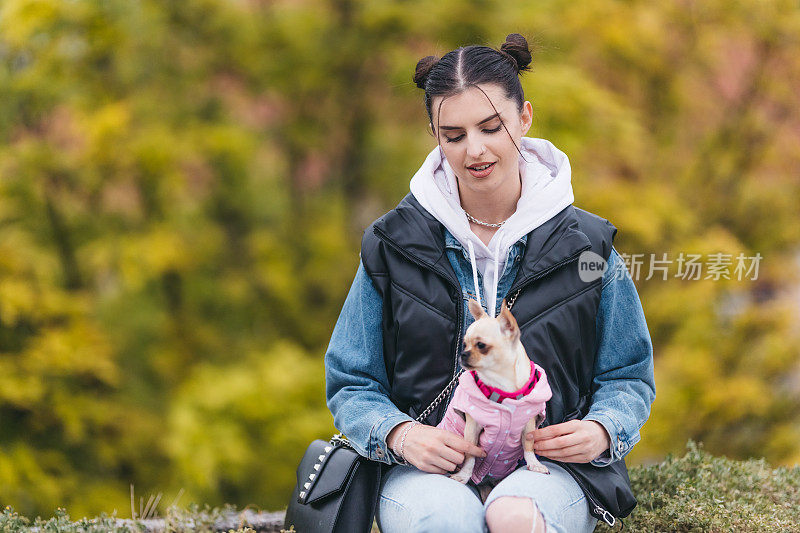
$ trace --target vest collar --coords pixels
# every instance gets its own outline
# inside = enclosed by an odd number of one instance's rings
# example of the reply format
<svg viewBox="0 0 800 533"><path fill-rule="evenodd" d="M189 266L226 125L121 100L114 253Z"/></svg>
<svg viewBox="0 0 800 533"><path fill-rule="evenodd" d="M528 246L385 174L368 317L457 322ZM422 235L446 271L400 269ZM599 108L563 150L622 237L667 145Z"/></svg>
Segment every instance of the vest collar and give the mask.
<svg viewBox="0 0 800 533"><path fill-rule="evenodd" d="M456 275L445 253L444 240L444 226L421 206L410 192L401 201L396 208L390 211L375 222L374 227L375 235L397 248L406 255L427 266L449 280L454 287L459 287Z"/></svg>
<svg viewBox="0 0 800 533"><path fill-rule="evenodd" d="M444 235L445 227L421 206L410 192L395 208L387 213L374 224L374 229L377 236L413 259L427 266L449 280L455 287L459 286L456 276L445 254ZM511 288L511 292L527 281L570 259L591 247L591 243L588 237L578 229L578 220L572 204L546 222L529 233L525 250L516 278Z"/></svg>
<svg viewBox="0 0 800 533"><path fill-rule="evenodd" d="M577 217L574 208L571 204L548 221L530 233L517 275L509 291L511 293L531 279L539 277L548 271L576 257L581 253L591 248L591 242L585 233L580 231Z"/></svg>

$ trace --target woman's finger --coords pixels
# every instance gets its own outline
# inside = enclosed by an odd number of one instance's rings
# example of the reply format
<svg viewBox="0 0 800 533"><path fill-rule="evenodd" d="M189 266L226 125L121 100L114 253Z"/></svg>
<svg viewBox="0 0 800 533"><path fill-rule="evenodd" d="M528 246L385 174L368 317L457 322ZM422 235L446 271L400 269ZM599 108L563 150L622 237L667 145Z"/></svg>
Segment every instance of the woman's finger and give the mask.
<svg viewBox="0 0 800 533"><path fill-rule="evenodd" d="M432 466L437 467L448 473L454 472L458 465L441 457L436 457L431 462Z"/></svg>
<svg viewBox="0 0 800 533"><path fill-rule="evenodd" d="M542 443L541 448L534 443L534 451L537 453L542 452L546 452L563 455L567 453L584 453L587 449L586 443L582 441L570 441L572 442L563 443L563 445L551 446L549 442L545 443Z"/></svg>
<svg viewBox="0 0 800 533"><path fill-rule="evenodd" d="M563 435L575 432L578 427L578 425L574 423L580 421L572 420L567 422L552 425L532 431L527 434L528 438L532 438L536 440L542 440L554 438Z"/></svg>
<svg viewBox="0 0 800 533"><path fill-rule="evenodd" d="M464 462L465 454L442 444L442 446L437 450L442 458L452 463L459 465Z"/></svg>
<svg viewBox="0 0 800 533"><path fill-rule="evenodd" d="M534 441L534 451L558 450L581 444L583 441L578 434L574 433L546 440Z"/></svg>
<svg viewBox="0 0 800 533"><path fill-rule="evenodd" d="M564 458L579 455L583 455L586 453L586 449L580 443L566 448L548 449L539 451L535 449L535 453L542 456L553 459L564 460Z"/></svg>
<svg viewBox="0 0 800 533"><path fill-rule="evenodd" d="M479 457L486 457L486 453L483 449L476 445L472 444L459 436L445 431L445 435L443 442L449 447L463 454L467 454Z"/></svg>

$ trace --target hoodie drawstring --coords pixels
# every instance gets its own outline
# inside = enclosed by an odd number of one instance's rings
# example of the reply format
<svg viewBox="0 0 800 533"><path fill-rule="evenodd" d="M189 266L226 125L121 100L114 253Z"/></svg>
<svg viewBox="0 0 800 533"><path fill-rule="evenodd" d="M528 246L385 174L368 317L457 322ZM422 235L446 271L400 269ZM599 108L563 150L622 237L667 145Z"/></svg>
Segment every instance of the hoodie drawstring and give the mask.
<svg viewBox="0 0 800 533"><path fill-rule="evenodd" d="M494 267L493 286L493 290L491 296L491 310L490 312L492 317L496 316L495 309L496 311L496 302L498 283L498 273L499 259L498 261L499 247L499 241L494 252Z"/></svg>
<svg viewBox="0 0 800 533"><path fill-rule="evenodd" d="M482 306L479 286L478 282L477 267L474 251L474 247L472 242L468 240L468 248L469 250L473 275L474 288L476 293L478 304Z"/></svg>
<svg viewBox="0 0 800 533"><path fill-rule="evenodd" d="M491 305L487 299L488 312L492 318L496 316L495 310L496 308L496 296L498 284L499 256L499 243L494 252L494 257L493 290L490 295L491 299ZM477 265L475 257L474 248L472 241L468 241L468 246L473 274L473 281L478 303L482 306L477 271Z"/></svg>

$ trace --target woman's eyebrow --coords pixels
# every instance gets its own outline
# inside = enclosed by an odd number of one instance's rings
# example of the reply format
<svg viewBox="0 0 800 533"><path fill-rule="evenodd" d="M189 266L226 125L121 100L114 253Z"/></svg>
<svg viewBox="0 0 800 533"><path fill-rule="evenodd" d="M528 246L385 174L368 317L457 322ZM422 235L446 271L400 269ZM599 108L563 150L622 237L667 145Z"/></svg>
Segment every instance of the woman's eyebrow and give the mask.
<svg viewBox="0 0 800 533"><path fill-rule="evenodd" d="M496 113L478 122L476 125L480 125L493 119L494 118L499 117L499 113ZM463 129L463 128L455 126L441 126L440 124L440 129L447 130Z"/></svg>

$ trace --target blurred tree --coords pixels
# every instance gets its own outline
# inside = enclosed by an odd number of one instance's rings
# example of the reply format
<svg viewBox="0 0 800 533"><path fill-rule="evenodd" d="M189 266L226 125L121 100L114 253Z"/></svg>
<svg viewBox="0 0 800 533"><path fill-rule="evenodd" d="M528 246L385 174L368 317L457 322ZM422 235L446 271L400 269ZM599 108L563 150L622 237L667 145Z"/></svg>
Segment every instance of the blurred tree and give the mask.
<svg viewBox="0 0 800 533"><path fill-rule="evenodd" d="M796 57L800 12L792 2L680 2L550 1L527 5L487 2L244 1L4 0L0 7L0 346L0 498L25 514L50 514L56 505L68 506L72 515L127 508L131 482L139 493L184 490L204 502L281 506L291 489L294 467L309 439L329 435L333 428L323 403L322 354L356 268L361 230L408 192L408 181L433 145L420 92L410 80L417 60L470 42L498 47L507 33L518 30L537 44L533 72L522 79L536 116L531 136L548 138L571 157L577 204L608 218L620 228L616 248L626 253L762 254L758 281L687 281L671 277L637 281L655 343L658 398L632 462L682 450L687 437L705 441L708 451L736 456L763 455L773 462L800 461L797 308L783 294L797 283L800 113L796 100L800 63Z"/></svg>
<svg viewBox="0 0 800 533"><path fill-rule="evenodd" d="M647 257L638 285L655 344L657 399L640 443L631 455L631 460L655 459L665 452L678 452L688 438L704 441L710 451L737 457L764 456L776 463L800 462L800 357L797 304L800 194L798 138L800 127L796 88L800 83L800 64L792 51L800 38L800 10L792 2L720 2L656 4L599 0L578 4L551 3L530 8L531 16L543 22L541 38L560 53L550 53L530 84L534 101L540 93L547 99L540 111L543 137L565 138L574 169L577 202L609 218L621 229L616 244L620 251ZM679 254L701 254L707 267L712 254L729 254L731 279L709 280L705 268L699 281L679 279ZM756 280L737 281L734 269L737 255L763 256ZM665 252L672 261L666 282L659 273L647 281L652 257L661 258ZM567 68L568 78L551 77L551 60L557 74ZM545 25L546 20L564 21L558 25Z"/></svg>

